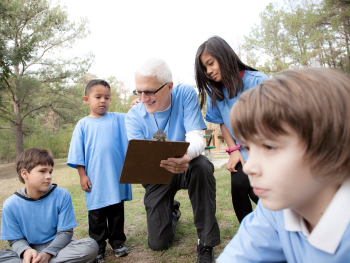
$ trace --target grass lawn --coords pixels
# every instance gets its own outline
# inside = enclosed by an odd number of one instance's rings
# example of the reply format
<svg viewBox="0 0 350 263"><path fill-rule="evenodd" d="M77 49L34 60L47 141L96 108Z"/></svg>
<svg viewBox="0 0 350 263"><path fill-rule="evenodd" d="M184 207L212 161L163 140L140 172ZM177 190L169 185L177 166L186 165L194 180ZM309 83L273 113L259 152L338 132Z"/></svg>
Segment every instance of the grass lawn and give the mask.
<svg viewBox="0 0 350 263"><path fill-rule="evenodd" d="M196 231L194 226L192 209L187 191L183 190L179 191L175 197L181 204L181 217L178 223L174 240L172 245L167 251L154 252L149 249L147 245L147 232L146 215L143 202L144 188L140 185L133 185L133 200L125 203L125 232L127 237L126 246L130 249L130 254L123 258L116 258L108 245L105 262L195 262L197 257L196 249L197 239ZM215 171L215 175L217 184L217 210L216 215L219 223L221 234L221 244L215 248L215 255L218 256L237 231L239 224L232 207L230 188L230 177L229 172L225 169L220 169ZM87 218L87 213L84 193L80 187L79 178L76 170L64 165L56 165L54 169L52 182L63 188L67 189L71 194L78 226L74 231L74 237L77 239L88 237ZM0 210L4 201L18 189L23 187L23 184L19 182L14 166L10 167L0 167ZM9 248L7 241L0 241L0 249Z"/></svg>

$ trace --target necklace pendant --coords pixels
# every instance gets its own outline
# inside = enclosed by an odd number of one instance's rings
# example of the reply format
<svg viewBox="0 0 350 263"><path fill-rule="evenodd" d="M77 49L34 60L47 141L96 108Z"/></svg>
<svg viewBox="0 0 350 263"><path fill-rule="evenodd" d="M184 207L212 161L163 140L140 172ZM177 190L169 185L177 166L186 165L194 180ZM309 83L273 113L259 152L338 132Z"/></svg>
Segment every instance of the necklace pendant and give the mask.
<svg viewBox="0 0 350 263"><path fill-rule="evenodd" d="M158 130L154 135L153 133L152 140L163 141L169 141L168 137L167 136L162 129L158 129Z"/></svg>

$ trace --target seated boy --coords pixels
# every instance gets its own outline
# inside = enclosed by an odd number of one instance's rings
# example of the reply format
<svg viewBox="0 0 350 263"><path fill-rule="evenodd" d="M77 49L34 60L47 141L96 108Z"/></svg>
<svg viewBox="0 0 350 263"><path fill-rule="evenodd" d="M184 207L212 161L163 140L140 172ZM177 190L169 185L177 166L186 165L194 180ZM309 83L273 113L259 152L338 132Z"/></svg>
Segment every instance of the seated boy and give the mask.
<svg viewBox="0 0 350 263"><path fill-rule="evenodd" d="M110 86L106 81L99 79L94 79L87 84L85 91L84 102L88 104L90 108L90 114L79 121L75 127L71 141L68 157L67 164L73 168L77 168L80 178L81 187L85 194L88 213L89 235L98 243L99 249L97 260L99 263L104 261L106 244L107 239L115 255L118 257L126 256L129 252L128 248L124 245L126 238L124 231L124 202L132 199L131 184L120 184L119 181L128 145L125 122L125 114L112 112L108 112L111 99L111 93Z"/></svg>
<svg viewBox="0 0 350 263"><path fill-rule="evenodd" d="M231 115L232 130L237 139L248 149L249 157L244 166L244 172L248 174L250 183L260 200L255 210L244 219L236 235L218 258L217 262L318 262L350 262L350 214L348 205L350 195L350 79L341 73L330 69L318 69L288 70L272 79L264 81L253 89L243 93L233 108Z"/></svg>
<svg viewBox="0 0 350 263"><path fill-rule="evenodd" d="M19 155L17 159L16 166L17 171L20 181L25 184L25 187L17 191L5 201L2 209L1 230L1 239L8 241L13 250L0 250L0 262L12 263L15 262L24 262L41 263L48 262L52 263L65 262L93 262L97 256L98 250L97 244L93 239L87 238L72 242L73 230L77 225L70 194L65 190L51 183L51 175L53 170L54 162L53 158L49 150L36 148L30 148Z"/></svg>

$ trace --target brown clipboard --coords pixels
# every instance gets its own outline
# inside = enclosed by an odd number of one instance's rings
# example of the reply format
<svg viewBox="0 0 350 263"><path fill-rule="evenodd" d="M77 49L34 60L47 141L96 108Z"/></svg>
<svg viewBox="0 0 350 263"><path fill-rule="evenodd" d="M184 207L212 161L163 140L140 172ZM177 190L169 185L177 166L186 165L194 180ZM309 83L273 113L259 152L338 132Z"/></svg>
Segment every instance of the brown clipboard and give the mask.
<svg viewBox="0 0 350 263"><path fill-rule="evenodd" d="M125 184L169 184L174 174L159 165L161 161L172 157L177 158L184 156L190 143L186 142L167 141L145 140L131 139L129 143L120 179L120 183Z"/></svg>

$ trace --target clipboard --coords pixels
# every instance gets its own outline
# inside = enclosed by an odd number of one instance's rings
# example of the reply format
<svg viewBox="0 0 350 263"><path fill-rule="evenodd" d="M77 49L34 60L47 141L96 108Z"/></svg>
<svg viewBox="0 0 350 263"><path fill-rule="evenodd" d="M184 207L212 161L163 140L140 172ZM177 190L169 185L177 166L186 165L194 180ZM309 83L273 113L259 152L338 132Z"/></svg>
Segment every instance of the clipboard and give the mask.
<svg viewBox="0 0 350 263"><path fill-rule="evenodd" d="M161 161L172 157L177 158L184 156L190 143L186 142L168 141L145 140L131 139L129 143L120 178L120 183L125 184L169 184L174 174L159 165Z"/></svg>

